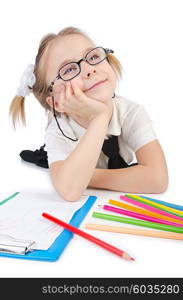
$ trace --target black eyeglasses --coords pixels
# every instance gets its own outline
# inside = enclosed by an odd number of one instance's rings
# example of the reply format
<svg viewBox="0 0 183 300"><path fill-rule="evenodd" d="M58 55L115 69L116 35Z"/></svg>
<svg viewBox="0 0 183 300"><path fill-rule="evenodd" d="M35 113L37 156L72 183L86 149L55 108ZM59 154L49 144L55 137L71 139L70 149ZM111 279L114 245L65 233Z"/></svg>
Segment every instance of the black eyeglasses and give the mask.
<svg viewBox="0 0 183 300"><path fill-rule="evenodd" d="M107 54L112 53L114 53L114 51L110 49L101 47L96 47L88 52L85 56L85 57L81 59L77 62L71 62L66 64L60 68L56 77L51 83L48 89L51 93L53 90L53 86L56 80L62 79L63 81L67 81L71 80L80 74L81 70L81 66L80 65L82 61L86 61L88 64L93 65L99 64L107 58Z"/></svg>
<svg viewBox="0 0 183 300"><path fill-rule="evenodd" d="M48 91L51 92L53 91L53 84L54 86L56 80L62 79L63 81L67 81L71 80L80 74L81 70L81 66L80 65L82 61L86 61L88 64L92 65L96 65L100 63L106 59L107 58L107 54L112 53L114 53L114 51L110 49L101 47L96 47L88 52L85 56L85 57L81 59L77 62L71 62L66 64L60 68L56 77L51 83L49 87L48 86ZM61 128L57 119L54 102L54 97L52 94L53 110L53 114L56 121L58 127L62 134L67 138L73 141L78 141L78 138L74 139L67 136L66 136Z"/></svg>

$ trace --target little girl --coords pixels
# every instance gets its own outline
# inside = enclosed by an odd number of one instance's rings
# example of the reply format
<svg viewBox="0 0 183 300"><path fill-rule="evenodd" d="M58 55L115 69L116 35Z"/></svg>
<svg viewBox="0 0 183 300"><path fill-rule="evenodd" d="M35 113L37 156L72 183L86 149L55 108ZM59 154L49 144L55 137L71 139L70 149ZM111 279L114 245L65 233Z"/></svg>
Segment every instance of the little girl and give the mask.
<svg viewBox="0 0 183 300"><path fill-rule="evenodd" d="M34 65L30 65L23 75L21 83L16 95L11 104L10 111L14 125L19 117L25 123L24 104L25 98L31 91L45 109L53 116L49 120L45 135L45 141L51 178L56 191L67 201L75 201L79 199L86 188L98 188L122 192L135 193L163 193L168 187L168 171L163 151L157 138L150 119L143 106L115 94L116 84L122 73L122 68L112 49L105 48L97 45L82 31L73 27L66 27L57 34L48 34L41 41Z"/></svg>

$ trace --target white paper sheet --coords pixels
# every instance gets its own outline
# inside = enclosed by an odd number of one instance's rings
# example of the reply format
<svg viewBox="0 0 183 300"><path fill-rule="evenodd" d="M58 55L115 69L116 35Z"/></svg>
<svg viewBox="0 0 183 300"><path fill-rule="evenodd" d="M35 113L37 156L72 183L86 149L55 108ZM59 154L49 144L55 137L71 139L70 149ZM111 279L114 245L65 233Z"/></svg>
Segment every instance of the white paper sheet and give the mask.
<svg viewBox="0 0 183 300"><path fill-rule="evenodd" d="M85 203L89 196L82 196L80 200L76 202L67 202L63 199L53 192L30 192L22 191L15 197L11 199L2 205L0 205L0 242L5 240L5 236L6 234L18 239L31 240L36 242L34 249L40 249L45 250L49 248L53 242L57 237L63 230L63 228L56 224L42 217L42 213L45 212L50 214L66 222L69 222L75 212ZM9 194L6 198L10 196Z"/></svg>

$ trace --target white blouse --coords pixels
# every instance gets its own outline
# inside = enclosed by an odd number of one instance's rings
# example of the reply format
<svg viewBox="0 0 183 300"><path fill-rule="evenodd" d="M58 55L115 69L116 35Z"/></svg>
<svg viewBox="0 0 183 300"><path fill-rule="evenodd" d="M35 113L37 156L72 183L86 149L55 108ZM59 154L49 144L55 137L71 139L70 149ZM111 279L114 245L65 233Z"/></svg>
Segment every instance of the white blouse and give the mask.
<svg viewBox="0 0 183 300"><path fill-rule="evenodd" d="M120 153L124 160L129 164L136 161L135 152L147 143L157 139L157 137L152 125L152 121L142 105L136 103L121 96L116 95L112 100L113 102L113 113L107 132L105 139L108 139L110 135L118 136L118 140ZM53 162L66 159L75 148L81 138L87 130L79 125L77 122L63 114L61 116L57 117L59 124L65 135L66 135L74 139L78 137L78 141L73 141L65 137L58 128L55 118L52 117L47 127L45 135L45 142L46 146L45 149L48 155L49 167ZM96 167L106 169L108 165L108 157L101 151Z"/></svg>

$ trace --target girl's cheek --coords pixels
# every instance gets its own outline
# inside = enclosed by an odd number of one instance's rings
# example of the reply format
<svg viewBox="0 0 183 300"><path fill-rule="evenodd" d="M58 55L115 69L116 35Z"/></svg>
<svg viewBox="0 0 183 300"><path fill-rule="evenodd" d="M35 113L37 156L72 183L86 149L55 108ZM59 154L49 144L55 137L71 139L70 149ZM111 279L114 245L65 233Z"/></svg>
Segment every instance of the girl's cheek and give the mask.
<svg viewBox="0 0 183 300"><path fill-rule="evenodd" d="M71 86L72 86L72 82L82 90L84 90L84 85L83 81L78 77L80 76L77 77L70 81L71 82Z"/></svg>
<svg viewBox="0 0 183 300"><path fill-rule="evenodd" d="M65 82L59 81L60 80L56 81L53 87L53 90L55 94L58 94L63 91L66 87Z"/></svg>
<svg viewBox="0 0 183 300"><path fill-rule="evenodd" d="M54 93L53 93L55 101L55 103L58 103L59 104L61 100L65 99L66 95L66 88L65 84L60 84L60 85L55 88L57 89L54 89Z"/></svg>

